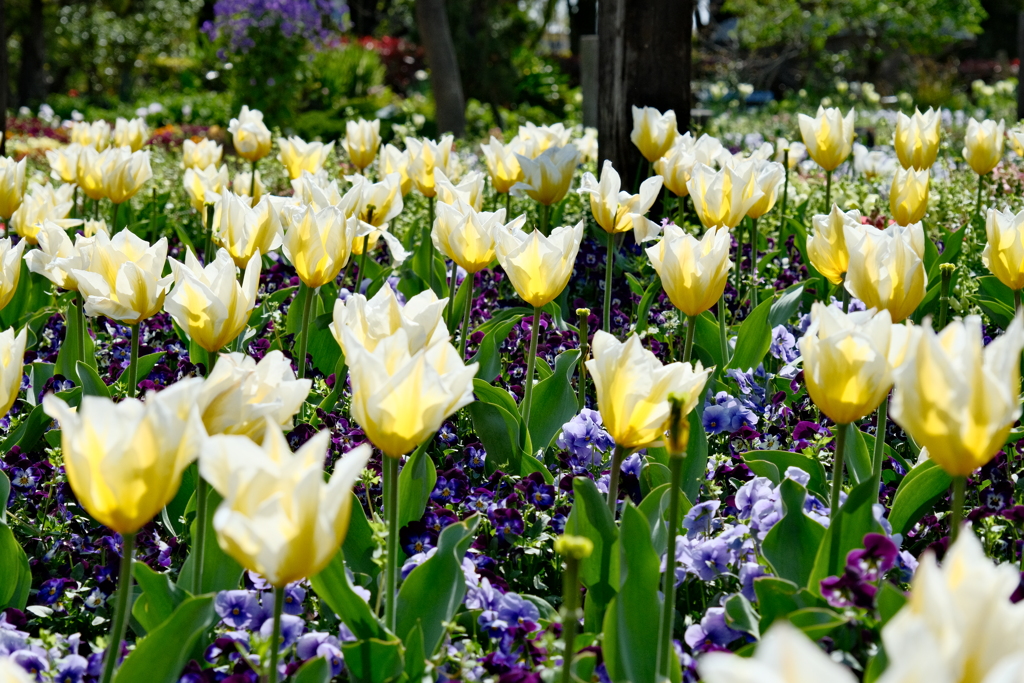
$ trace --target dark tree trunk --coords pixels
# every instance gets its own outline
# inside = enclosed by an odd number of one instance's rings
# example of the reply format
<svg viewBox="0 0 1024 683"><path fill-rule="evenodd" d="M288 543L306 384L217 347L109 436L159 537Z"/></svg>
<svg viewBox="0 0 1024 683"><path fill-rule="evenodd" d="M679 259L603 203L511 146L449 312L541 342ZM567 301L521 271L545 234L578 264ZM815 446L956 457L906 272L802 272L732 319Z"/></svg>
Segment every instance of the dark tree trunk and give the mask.
<svg viewBox="0 0 1024 683"><path fill-rule="evenodd" d="M426 60L430 68L431 85L435 100L437 125L439 133L451 132L457 137L461 137L465 130L465 102L457 58L448 19L444 0L416 0L416 18L418 32L426 53Z"/></svg>
<svg viewBox="0 0 1024 683"><path fill-rule="evenodd" d="M6 148L8 84L8 64L6 18L6 0L0 0L0 156L6 156Z"/></svg>
<svg viewBox="0 0 1024 683"><path fill-rule="evenodd" d="M22 56L18 80L18 93L19 105L34 107L46 100L47 86L45 75L45 40L43 10L43 0L30 0L28 21L22 32Z"/></svg>
<svg viewBox="0 0 1024 683"><path fill-rule="evenodd" d="M1019 64L1018 69L1017 108L1017 120L1024 118L1024 83L1021 82L1024 80L1024 11L1020 11L1017 16L1017 47Z"/></svg>
<svg viewBox="0 0 1024 683"><path fill-rule="evenodd" d="M631 106L649 106L664 111L670 109L675 111L680 133L689 129L693 0L601 0L598 9L599 61L599 140L601 160L610 159L622 178L624 187L633 187L639 165L646 162L630 140L632 125Z"/></svg>
<svg viewBox="0 0 1024 683"><path fill-rule="evenodd" d="M597 33L597 0L577 0L576 4L570 8L569 18L570 30L570 51L575 56L580 56L580 38L585 35L592 35Z"/></svg>
<svg viewBox="0 0 1024 683"><path fill-rule="evenodd" d="M349 0L348 4L350 16L352 23L352 31L359 36L370 36L374 34L380 22L380 17L378 11L378 4L377 0Z"/></svg>

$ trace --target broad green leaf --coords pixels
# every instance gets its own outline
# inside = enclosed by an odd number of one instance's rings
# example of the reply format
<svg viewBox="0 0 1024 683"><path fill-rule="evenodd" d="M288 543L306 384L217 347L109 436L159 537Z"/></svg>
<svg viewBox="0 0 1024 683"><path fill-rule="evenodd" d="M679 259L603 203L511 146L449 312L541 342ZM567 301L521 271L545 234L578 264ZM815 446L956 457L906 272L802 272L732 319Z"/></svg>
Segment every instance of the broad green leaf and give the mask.
<svg viewBox="0 0 1024 683"><path fill-rule="evenodd" d="M352 510L348 530L342 547L348 567L353 571L375 577L379 572L379 568L373 561L373 556L377 546L374 540L373 532L359 499L355 494L351 492L352 502Z"/></svg>
<svg viewBox="0 0 1024 683"><path fill-rule="evenodd" d="M659 557L665 554L667 547L667 524L670 502L670 483L666 483L652 490L649 494L645 496L638 508L645 516L652 529L652 543ZM679 518L681 522L683 516L693 507L685 494L680 491L680 499ZM681 526L676 530L679 533Z"/></svg>
<svg viewBox="0 0 1024 683"><path fill-rule="evenodd" d="M942 468L937 466L933 461L927 460L913 468L901 482L896 492L888 519L895 533L904 535L946 494L953 479Z"/></svg>
<svg viewBox="0 0 1024 683"><path fill-rule="evenodd" d="M403 641L405 648L405 675L409 681L422 681L426 670L427 658L422 630L418 622L406 636Z"/></svg>
<svg viewBox="0 0 1024 683"><path fill-rule="evenodd" d="M0 471L0 523L6 523L6 509L7 507L11 489L11 484L7 475L2 471Z"/></svg>
<svg viewBox="0 0 1024 683"><path fill-rule="evenodd" d="M708 353L716 367L721 367L725 364L721 354L720 334L718 321L710 311L706 311L696 318L694 343Z"/></svg>
<svg viewBox="0 0 1024 683"><path fill-rule="evenodd" d="M76 365L76 371L84 395L110 398L110 390L100 377L95 369L82 361L78 361Z"/></svg>
<svg viewBox="0 0 1024 683"><path fill-rule="evenodd" d="M205 536L204 565L200 588L200 594L237 589L244 569L220 548L213 525L213 520L217 509L223 498L211 487L208 493L208 504L207 527ZM196 556L191 551L183 565L176 584L186 590L190 589ZM197 520L193 519L190 529L190 538L196 539Z"/></svg>
<svg viewBox="0 0 1024 683"><path fill-rule="evenodd" d="M292 683L328 683L331 679L331 666L329 661L324 657L318 656L305 662L295 674Z"/></svg>
<svg viewBox="0 0 1024 683"><path fill-rule="evenodd" d="M137 643L135 650L125 659L114 678L114 683L176 683L189 660L192 648L201 635L216 622L217 616L215 612L213 595L202 595L189 598L180 604L169 618Z"/></svg>
<svg viewBox="0 0 1024 683"><path fill-rule="evenodd" d="M142 592L136 599L132 607L132 615L140 623L147 633L152 632L171 616L178 607L190 596L187 592L173 583L169 575L156 572L140 561L133 564L133 574Z"/></svg>
<svg viewBox="0 0 1024 683"><path fill-rule="evenodd" d="M908 596L891 583L884 580L877 596L877 603L882 625L884 625L905 605L908 600Z"/></svg>
<svg viewBox="0 0 1024 683"><path fill-rule="evenodd" d="M342 643L342 651L350 679L362 683L387 683L397 680L404 672L403 644L397 639L381 639L373 638Z"/></svg>
<svg viewBox="0 0 1024 683"><path fill-rule="evenodd" d="M93 339L88 332L88 323L83 337L84 357L78 358L77 347L78 317L75 311L77 305L72 298L68 303L68 308L65 317L65 337L60 347L55 364L55 374L59 374L81 385L78 378L77 362L82 361L94 368L96 364Z"/></svg>
<svg viewBox="0 0 1024 683"><path fill-rule="evenodd" d="M547 484L553 484L554 480L553 476L549 469L537 458L529 453L523 452L521 455L521 466L520 475L526 477L535 472L541 474Z"/></svg>
<svg viewBox="0 0 1024 683"><path fill-rule="evenodd" d="M417 448L409 458L399 474L399 502L398 523L400 528L411 522L421 518L435 485L437 477L435 465L426 451L431 440L427 440Z"/></svg>
<svg viewBox="0 0 1024 683"><path fill-rule="evenodd" d="M757 368L763 360L769 349L771 341L771 328L768 322L768 317L773 303L772 299L766 299L744 320L739 330L735 351L728 367L746 371Z"/></svg>
<svg viewBox="0 0 1024 683"><path fill-rule="evenodd" d="M780 486L784 516L769 531L762 545L762 551L765 557L771 564L777 576L793 582L799 586L805 586L814 566L815 559L826 529L805 514L803 508L807 490L793 479L784 479Z"/></svg>
<svg viewBox="0 0 1024 683"><path fill-rule="evenodd" d="M785 618L790 614L804 608L825 606L825 602L790 581L771 576L754 579L754 589L758 599L758 607L761 614L761 618L759 626L761 633L766 632L770 626L776 619Z"/></svg>
<svg viewBox="0 0 1024 683"><path fill-rule="evenodd" d="M387 638L389 634L362 597L355 593L346 573L344 552L340 549L326 568L316 575L310 578L310 584L316 593L341 619L357 638L363 640L376 638L381 639Z"/></svg>
<svg viewBox="0 0 1024 683"><path fill-rule="evenodd" d="M856 424L850 424L846 426L847 432L845 460L845 467L850 479L855 483L859 484L871 478L872 464L872 454L868 449L863 433L858 429Z"/></svg>
<svg viewBox="0 0 1024 683"><path fill-rule="evenodd" d="M140 382L147 378L150 373L153 369L160 361L164 355L164 351L140 356L137 362L137 374L136 381ZM125 391L129 388L126 386L130 372L127 367L118 378L117 382Z"/></svg>
<svg viewBox="0 0 1024 683"><path fill-rule="evenodd" d="M774 301L771 306L768 318L768 324L771 329L779 325L784 324L790 320L795 313L799 310L804 290L804 283L801 282L793 285L786 289L779 298Z"/></svg>
<svg viewBox="0 0 1024 683"><path fill-rule="evenodd" d="M312 357L312 365L326 377L334 371L341 356L341 350L329 327L333 320L333 314L330 310L310 321L310 337L307 350Z"/></svg>
<svg viewBox="0 0 1024 683"><path fill-rule="evenodd" d="M756 639L760 639L760 631L759 627L760 617L751 604L742 594L737 593L728 597L724 603L726 623L732 628L750 634Z"/></svg>
<svg viewBox="0 0 1024 683"><path fill-rule="evenodd" d="M795 626L801 630L812 640L817 640L824 637L836 628L850 621L830 608L811 607L797 610L789 614L788 618Z"/></svg>
<svg viewBox="0 0 1024 683"><path fill-rule="evenodd" d="M502 371L501 355L499 350L501 345L521 316L517 316L498 324L486 333L478 348L477 353L469 360L480 364L475 377L487 382L493 381Z"/></svg>
<svg viewBox="0 0 1024 683"><path fill-rule="evenodd" d="M0 523L0 578L0 609L12 607L23 610L26 606L31 584L31 572L28 561L27 555L14 536L12 530L4 523Z"/></svg>
<svg viewBox="0 0 1024 683"><path fill-rule="evenodd" d="M703 406L702 401L698 401L697 407L688 416L690 427L687 454L683 466L683 478L682 489L689 500L698 500L701 487L705 483L708 454L708 442L702 421Z"/></svg>
<svg viewBox="0 0 1024 683"><path fill-rule="evenodd" d="M604 618L604 610L618 590L619 572L617 547L618 529L605 500L591 479L584 477L577 477L573 480L574 504L566 524L566 533L587 537L594 545L592 555L580 561L580 580L588 590L586 598L586 631L597 633Z"/></svg>
<svg viewBox="0 0 1024 683"><path fill-rule="evenodd" d="M647 462L643 467L641 471L640 480L641 494L644 500L653 490L670 482L670 471L668 467L656 462Z"/></svg>
<svg viewBox="0 0 1024 683"><path fill-rule="evenodd" d="M637 308L637 318L634 332L639 335L643 333L647 328L650 309L661 288L661 282L659 277L655 275L653 280L643 293L642 297Z"/></svg>
<svg viewBox="0 0 1024 683"><path fill-rule="evenodd" d="M571 385L572 373L579 359L580 350L568 350L559 355L556 360L552 375L536 384L534 389L529 428L532 443L539 448L546 448L560 431L563 425L575 416L577 407L577 396Z"/></svg>
<svg viewBox="0 0 1024 683"><path fill-rule="evenodd" d="M852 550L863 547L863 540L865 535L872 532L881 532L881 527L874 517L872 506L875 499L871 492L875 482L868 480L856 486L850 493L823 537L815 561L813 570L805 585L809 591L816 595L820 595L820 581L830 576L835 576L842 572L845 566L847 554Z"/></svg>

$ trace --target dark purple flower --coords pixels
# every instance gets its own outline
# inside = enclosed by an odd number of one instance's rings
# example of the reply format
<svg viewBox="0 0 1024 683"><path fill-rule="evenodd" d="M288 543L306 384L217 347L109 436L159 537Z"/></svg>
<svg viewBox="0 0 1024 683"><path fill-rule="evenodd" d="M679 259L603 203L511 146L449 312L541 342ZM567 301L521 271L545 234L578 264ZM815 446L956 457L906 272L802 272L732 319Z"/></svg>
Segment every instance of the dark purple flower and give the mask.
<svg viewBox="0 0 1024 683"><path fill-rule="evenodd" d="M864 536L864 548L850 551L847 556L846 567L847 571L857 573L869 582L876 582L895 566L899 552L897 547L887 536L876 533L870 533Z"/></svg>
<svg viewBox="0 0 1024 683"><path fill-rule="evenodd" d="M513 538L522 534L525 528L521 515L517 510L506 508L499 508L491 512L491 521L499 538L503 541L510 542Z"/></svg>
<svg viewBox="0 0 1024 683"><path fill-rule="evenodd" d="M538 608L532 603L515 593L506 593L501 599L497 609L498 618L510 626L520 627L529 633L537 629L540 616Z"/></svg>
<svg viewBox="0 0 1024 683"><path fill-rule="evenodd" d="M296 583L286 585L284 592L282 611L286 614L295 615L297 616L302 614L304 610L303 603L306 596L306 591Z"/></svg>
<svg viewBox="0 0 1024 683"><path fill-rule="evenodd" d="M857 572L848 569L840 576L834 576L821 580L820 584L821 594L830 605L837 608L856 607L871 609L874 605L874 600L877 590L875 586L868 582Z"/></svg>
<svg viewBox="0 0 1024 683"><path fill-rule="evenodd" d="M723 607L710 607L702 618L699 624L694 624L687 628L684 635L684 640L691 650L700 652L723 649L729 644L741 636L742 632L732 629L726 624L724 611Z"/></svg>
<svg viewBox="0 0 1024 683"><path fill-rule="evenodd" d="M77 654L71 654L61 659L57 664L57 671L54 677L54 683L80 683L86 673L88 666L88 660L84 657Z"/></svg>
<svg viewBox="0 0 1024 683"><path fill-rule="evenodd" d="M215 611L228 626L239 629L246 628L252 624L253 619L260 610L256 595L252 591L244 590L233 590L219 592L215 599Z"/></svg>
<svg viewBox="0 0 1024 683"><path fill-rule="evenodd" d="M478 469L484 467L486 460L486 451L479 444L475 446L469 446L466 448L467 462L466 464L473 469Z"/></svg>
<svg viewBox="0 0 1024 683"><path fill-rule="evenodd" d="M40 605L50 605L56 603L63 596L66 584L72 584L76 583L72 579L54 578L43 582L40 586L37 596Z"/></svg>

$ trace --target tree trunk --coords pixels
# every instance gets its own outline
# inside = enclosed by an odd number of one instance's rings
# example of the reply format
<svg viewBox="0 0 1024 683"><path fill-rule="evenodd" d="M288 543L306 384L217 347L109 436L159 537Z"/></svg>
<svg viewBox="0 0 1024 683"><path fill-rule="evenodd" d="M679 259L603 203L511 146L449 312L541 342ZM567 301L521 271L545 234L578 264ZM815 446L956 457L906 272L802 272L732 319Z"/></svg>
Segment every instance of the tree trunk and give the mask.
<svg viewBox="0 0 1024 683"><path fill-rule="evenodd" d="M6 0L0 0L0 156L6 156L6 148L8 84L8 64L6 18Z"/></svg>
<svg viewBox="0 0 1024 683"><path fill-rule="evenodd" d="M1017 40L1018 62L1017 110L1017 120L1024 118L1024 81L1024 50L1024 11L1020 11L1017 16Z"/></svg>
<svg viewBox="0 0 1024 683"><path fill-rule="evenodd" d="M455 48L450 29L444 0L416 0L416 16L418 32L426 54L426 60L430 68L431 85L435 100L437 125L439 133L451 132L457 137L461 137L465 130L465 102Z"/></svg>
<svg viewBox="0 0 1024 683"><path fill-rule="evenodd" d="M639 167L647 163L630 140L632 128L631 106L649 106L664 111L670 109L675 111L680 132L688 131L690 115L691 48L693 0L601 0L598 6L598 26L600 61L599 86L599 140L601 160L610 159L622 178L624 186L633 188Z"/></svg>
<svg viewBox="0 0 1024 683"><path fill-rule="evenodd" d="M573 55L578 57L581 53L580 38L585 35L594 35L597 31L597 0L577 0L575 6L571 7L569 15L570 33L570 50Z"/></svg>
<svg viewBox="0 0 1024 683"><path fill-rule="evenodd" d="M22 56L18 80L18 93L19 105L34 107L46 100L47 90L45 68L45 39L43 15L43 0L30 0L28 24L22 29Z"/></svg>

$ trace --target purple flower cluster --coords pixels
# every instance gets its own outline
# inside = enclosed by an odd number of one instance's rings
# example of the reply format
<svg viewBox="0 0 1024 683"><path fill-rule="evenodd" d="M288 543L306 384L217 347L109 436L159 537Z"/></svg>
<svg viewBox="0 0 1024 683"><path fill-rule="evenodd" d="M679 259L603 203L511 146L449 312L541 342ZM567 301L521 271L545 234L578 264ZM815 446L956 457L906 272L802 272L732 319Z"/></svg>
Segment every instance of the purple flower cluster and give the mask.
<svg viewBox="0 0 1024 683"><path fill-rule="evenodd" d="M569 453L569 464L575 474L582 474L602 462L604 452L614 446L614 442L602 425L602 419L599 412L588 408L584 408L564 426L555 444Z"/></svg>
<svg viewBox="0 0 1024 683"><path fill-rule="evenodd" d="M254 47L258 34L277 27L286 38L296 36L315 43L322 43L331 36L331 23L342 26L348 11L347 5L339 0L217 0L214 6L214 21L205 23L201 29L212 40L226 37L231 53L244 53Z"/></svg>

